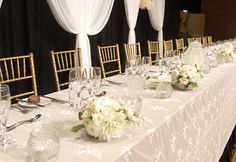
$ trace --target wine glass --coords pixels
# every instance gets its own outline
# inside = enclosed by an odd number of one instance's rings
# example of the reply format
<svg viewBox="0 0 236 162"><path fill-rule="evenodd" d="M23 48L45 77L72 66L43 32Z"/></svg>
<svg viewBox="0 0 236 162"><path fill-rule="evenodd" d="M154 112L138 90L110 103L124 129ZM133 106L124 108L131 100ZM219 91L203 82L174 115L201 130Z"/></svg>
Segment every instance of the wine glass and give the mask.
<svg viewBox="0 0 236 162"><path fill-rule="evenodd" d="M80 110L80 108L84 106L88 101L88 100L91 95L91 90L90 88L88 79L86 69L79 67L71 70L70 69L69 78L69 98L70 106L76 110Z"/></svg>
<svg viewBox="0 0 236 162"><path fill-rule="evenodd" d="M6 125L8 117L8 115L10 108L11 102L10 97L10 93L8 85L2 84L0 84L0 150L3 151L9 150L13 149L16 145L16 143L12 140L10 136L6 135Z"/></svg>
<svg viewBox="0 0 236 162"><path fill-rule="evenodd" d="M148 75L148 71L151 64L150 61L151 63L150 58L149 56L143 56L141 62L141 64L144 76L146 77Z"/></svg>
<svg viewBox="0 0 236 162"><path fill-rule="evenodd" d="M89 78L90 84L92 91L92 95L95 96L96 96L98 90L99 90L101 83L101 68L99 67L91 67L89 71Z"/></svg>

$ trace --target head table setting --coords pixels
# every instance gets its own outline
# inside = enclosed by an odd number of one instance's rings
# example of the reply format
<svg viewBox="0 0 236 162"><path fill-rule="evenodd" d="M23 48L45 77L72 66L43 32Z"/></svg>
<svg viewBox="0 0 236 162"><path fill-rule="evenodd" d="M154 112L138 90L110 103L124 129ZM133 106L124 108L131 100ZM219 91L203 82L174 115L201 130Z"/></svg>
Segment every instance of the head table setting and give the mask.
<svg viewBox="0 0 236 162"><path fill-rule="evenodd" d="M172 162L176 161L187 162L214 162L219 160L236 122L236 85L236 63L234 58L235 48L235 40L227 40L202 48L198 42L193 42L185 52L179 55L161 59L156 65L150 65L148 58L131 58L127 64L125 72L114 76L101 79L101 69L95 67L87 71L81 68L71 69L69 77L69 89L59 91L43 96L19 100L6 115L7 108L1 111L1 143L0 162L48 161L63 162L67 161L76 162L107 161L126 162ZM9 100L3 92L4 85L1 85L1 105L9 106ZM11 125L20 121L25 121L15 125Z"/></svg>

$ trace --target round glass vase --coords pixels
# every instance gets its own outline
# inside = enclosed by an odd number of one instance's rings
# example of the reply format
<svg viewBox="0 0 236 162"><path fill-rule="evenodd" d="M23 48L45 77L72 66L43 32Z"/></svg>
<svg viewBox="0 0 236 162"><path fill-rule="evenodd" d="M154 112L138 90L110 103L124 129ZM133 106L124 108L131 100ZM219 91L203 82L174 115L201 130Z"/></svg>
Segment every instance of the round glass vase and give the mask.
<svg viewBox="0 0 236 162"><path fill-rule="evenodd" d="M54 131L48 129L38 128L36 130L32 131L28 140L27 145L28 157L26 158L30 161L38 162L42 162L47 161L55 157L58 153L60 146L59 140Z"/></svg>
<svg viewBox="0 0 236 162"><path fill-rule="evenodd" d="M156 86L156 97L162 99L170 97L173 91L173 89L170 82L158 82Z"/></svg>

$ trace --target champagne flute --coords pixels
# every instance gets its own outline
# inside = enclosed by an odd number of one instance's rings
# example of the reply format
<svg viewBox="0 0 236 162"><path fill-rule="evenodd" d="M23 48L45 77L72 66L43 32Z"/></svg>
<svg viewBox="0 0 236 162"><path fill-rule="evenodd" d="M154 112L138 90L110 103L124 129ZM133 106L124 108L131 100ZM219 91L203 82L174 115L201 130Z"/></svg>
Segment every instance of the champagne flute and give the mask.
<svg viewBox="0 0 236 162"><path fill-rule="evenodd" d="M10 136L6 135L6 125L8 117L8 115L10 108L11 102L10 97L10 93L8 85L0 84L0 149L1 151L5 151L13 149L16 145L16 143L12 140Z"/></svg>
<svg viewBox="0 0 236 162"><path fill-rule="evenodd" d="M90 87L91 85L92 93L93 97L96 96L98 90L99 90L101 83L101 68L99 67L91 67L89 71Z"/></svg>

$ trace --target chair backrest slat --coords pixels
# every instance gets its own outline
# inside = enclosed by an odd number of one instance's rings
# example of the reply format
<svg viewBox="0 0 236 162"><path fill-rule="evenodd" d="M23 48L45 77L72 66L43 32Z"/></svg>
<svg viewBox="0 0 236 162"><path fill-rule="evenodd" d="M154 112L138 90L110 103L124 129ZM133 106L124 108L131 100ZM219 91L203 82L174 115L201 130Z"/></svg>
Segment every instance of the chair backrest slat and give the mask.
<svg viewBox="0 0 236 162"><path fill-rule="evenodd" d="M29 91L20 92L16 92L16 94L12 94L11 99L14 99L18 97L25 97L28 95L32 94L37 95L37 88L35 72L34 67L33 55L31 52L29 55L25 55L13 57L3 58L0 59L0 83L9 84L11 84L15 82L31 79L32 83L32 89ZM21 75L21 70L23 71L23 75ZM30 69L28 72L27 68L31 68Z"/></svg>
<svg viewBox="0 0 236 162"><path fill-rule="evenodd" d="M159 62L158 61L160 60L160 53L159 42L157 41L148 41L150 40L147 41L148 45L148 51L150 59L151 64L155 64Z"/></svg>
<svg viewBox="0 0 236 162"><path fill-rule="evenodd" d="M72 69L79 66L82 66L82 60L81 51L78 47L78 49L65 51L61 51L57 52L51 51L51 54L53 66L56 88L58 91L62 89L60 88L67 86L69 83L68 78L68 74L65 73L68 72ZM67 79L66 77L66 81L62 81L59 76L64 75L62 74L66 75Z"/></svg>
<svg viewBox="0 0 236 162"><path fill-rule="evenodd" d="M117 74L121 73L121 66L119 52L119 47L117 43L116 45L108 46L102 46L104 47L98 46L97 49L98 47L98 52L101 66L102 72L102 74L104 78L108 76L109 75Z"/></svg>
<svg viewBox="0 0 236 162"><path fill-rule="evenodd" d="M138 42L134 44L124 44L124 46L126 57L126 61L129 62L130 58L133 56L139 56L141 59L141 50L140 43Z"/></svg>

